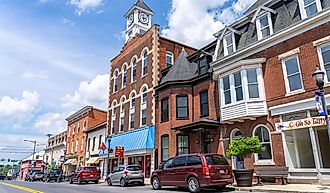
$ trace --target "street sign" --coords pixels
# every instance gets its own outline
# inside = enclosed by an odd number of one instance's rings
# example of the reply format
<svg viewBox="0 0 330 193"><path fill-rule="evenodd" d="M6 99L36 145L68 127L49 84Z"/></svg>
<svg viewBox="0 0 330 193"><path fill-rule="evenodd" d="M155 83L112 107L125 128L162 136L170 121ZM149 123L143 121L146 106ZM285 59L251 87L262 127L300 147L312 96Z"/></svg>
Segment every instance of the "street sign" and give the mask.
<svg viewBox="0 0 330 193"><path fill-rule="evenodd" d="M115 158L124 158L124 147L122 146L116 146L115 153Z"/></svg>

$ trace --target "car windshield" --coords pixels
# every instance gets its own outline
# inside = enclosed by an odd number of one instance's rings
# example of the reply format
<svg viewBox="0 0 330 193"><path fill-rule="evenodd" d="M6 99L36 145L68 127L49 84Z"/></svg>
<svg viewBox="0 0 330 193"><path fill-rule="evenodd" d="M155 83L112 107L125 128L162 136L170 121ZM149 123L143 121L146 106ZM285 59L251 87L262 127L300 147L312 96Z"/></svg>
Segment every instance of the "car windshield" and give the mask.
<svg viewBox="0 0 330 193"><path fill-rule="evenodd" d="M207 162L208 165L229 165L226 159L227 158L225 158L221 155L209 155L205 156L205 158Z"/></svg>
<svg viewBox="0 0 330 193"><path fill-rule="evenodd" d="M139 166L128 166L127 169L129 171L140 171L141 169L141 167Z"/></svg>

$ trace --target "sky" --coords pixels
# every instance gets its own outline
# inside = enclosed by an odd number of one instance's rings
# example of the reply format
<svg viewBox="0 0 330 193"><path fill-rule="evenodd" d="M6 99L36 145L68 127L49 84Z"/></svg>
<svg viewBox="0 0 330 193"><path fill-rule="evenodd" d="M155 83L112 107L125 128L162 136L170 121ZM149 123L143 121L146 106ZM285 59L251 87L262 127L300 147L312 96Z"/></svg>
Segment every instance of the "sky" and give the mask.
<svg viewBox="0 0 330 193"><path fill-rule="evenodd" d="M88 104L105 110L107 106L108 83L110 66L109 61L118 54L125 42L124 35L126 23L124 15L137 0L1 0L0 11L0 158L22 159L28 156L32 150L32 143L24 142L25 139L38 141L37 151L43 149L47 140L46 134L56 134L66 130L66 117ZM198 48L201 48L214 40L213 34L242 16L245 11L255 0L144 0L155 13L152 19L152 23L161 25L161 35Z"/></svg>

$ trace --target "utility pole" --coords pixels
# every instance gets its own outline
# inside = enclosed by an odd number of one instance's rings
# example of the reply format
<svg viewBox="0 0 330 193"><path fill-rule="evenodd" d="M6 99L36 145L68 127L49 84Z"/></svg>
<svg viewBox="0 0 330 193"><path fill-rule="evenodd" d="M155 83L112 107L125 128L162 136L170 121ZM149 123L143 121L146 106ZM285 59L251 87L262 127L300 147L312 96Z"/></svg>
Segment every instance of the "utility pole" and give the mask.
<svg viewBox="0 0 330 193"><path fill-rule="evenodd" d="M51 164L52 166L53 158L53 145L50 145L51 147ZM49 144L50 136L51 138L52 134L46 134L46 135L48 138L48 144Z"/></svg>
<svg viewBox="0 0 330 193"><path fill-rule="evenodd" d="M33 147L32 162L33 164L35 160L34 161L34 157L36 149L36 145L37 141L36 140L32 141L34 140L25 140L23 141L33 143L34 146Z"/></svg>

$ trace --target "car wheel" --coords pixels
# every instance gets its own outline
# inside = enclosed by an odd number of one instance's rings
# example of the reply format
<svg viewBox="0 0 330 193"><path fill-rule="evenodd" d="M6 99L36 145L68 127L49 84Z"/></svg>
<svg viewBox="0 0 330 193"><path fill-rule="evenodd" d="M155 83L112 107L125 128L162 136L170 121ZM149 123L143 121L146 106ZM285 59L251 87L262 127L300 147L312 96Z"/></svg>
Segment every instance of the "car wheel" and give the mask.
<svg viewBox="0 0 330 193"><path fill-rule="evenodd" d="M112 183L110 178L108 178L107 181L108 186L112 186Z"/></svg>
<svg viewBox="0 0 330 193"><path fill-rule="evenodd" d="M62 182L61 181L60 177L59 179L58 177L56 181L58 182L56 183L58 183Z"/></svg>
<svg viewBox="0 0 330 193"><path fill-rule="evenodd" d="M226 185L222 185L224 186L219 186L215 187L216 190L221 191L224 189L225 189Z"/></svg>
<svg viewBox="0 0 330 193"><path fill-rule="evenodd" d="M190 192L195 193L200 191L200 185L198 181L195 177L190 177L187 182L187 185Z"/></svg>
<svg viewBox="0 0 330 193"><path fill-rule="evenodd" d="M69 180L69 184L73 184L73 179L71 177Z"/></svg>
<svg viewBox="0 0 330 193"><path fill-rule="evenodd" d="M121 187L125 187L127 185L124 179L122 178L120 181L120 183Z"/></svg>
<svg viewBox="0 0 330 193"><path fill-rule="evenodd" d="M77 182L79 185L82 184L81 178L79 177L78 176Z"/></svg>
<svg viewBox="0 0 330 193"><path fill-rule="evenodd" d="M97 180L93 182L96 184L98 184L100 182Z"/></svg>
<svg viewBox="0 0 330 193"><path fill-rule="evenodd" d="M152 189L157 190L161 189L161 187L159 179L157 177L153 177L152 180Z"/></svg>

